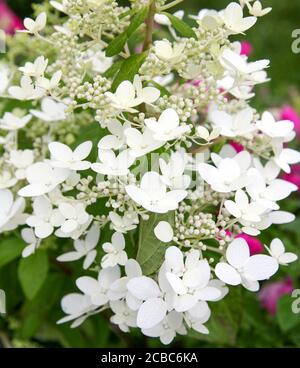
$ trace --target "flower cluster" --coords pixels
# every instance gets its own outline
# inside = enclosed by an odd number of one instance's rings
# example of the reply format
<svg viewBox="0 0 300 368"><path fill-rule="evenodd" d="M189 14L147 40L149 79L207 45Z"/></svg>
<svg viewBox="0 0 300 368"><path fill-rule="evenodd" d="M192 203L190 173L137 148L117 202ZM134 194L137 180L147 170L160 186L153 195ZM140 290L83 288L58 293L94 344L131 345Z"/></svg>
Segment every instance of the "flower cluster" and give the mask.
<svg viewBox="0 0 300 368"><path fill-rule="evenodd" d="M300 162L300 153L286 146L295 137L294 124L288 120L281 120L268 111L260 114L250 103L256 85L267 82L268 60L251 61L242 51L240 42L230 42L231 35L243 34L272 9L263 9L259 1L244 0L230 3L223 11L205 10L192 17L193 28L183 21L185 14L181 11L173 15L166 12L173 4L166 1L131 1L132 9L119 6L115 0L66 0L51 2L55 24L47 24L47 13L41 13L34 19L25 19L23 32L17 37L27 37L48 48L44 55L40 55L20 66L0 65L0 90L2 98L20 101L20 108L4 112L0 120L0 140L2 155L0 159L0 233L19 229L25 244L22 257L28 257L46 247L46 239L56 244L58 238L66 239L57 256L57 262L75 262L82 259L83 272L96 273L95 277L82 275L75 282L81 293L67 294L62 301L62 308L66 315L59 323L72 321L72 327L80 326L89 316L108 309L112 311L111 322L125 332L138 327L145 336L159 337L162 343L169 344L177 334L184 335L190 328L202 334L210 333L205 325L211 315L210 303L221 303L232 287L240 285L250 291L259 291L260 282L273 276L281 265L285 266L297 259L296 255L286 251L280 239L274 239L264 254L251 253L247 240L273 225L284 224L294 220L294 214L280 210L280 201L288 197L298 187L279 176L282 169L288 175L292 165ZM153 22L169 31L169 39L159 39L160 29L153 33ZM59 10L61 17L55 17Z"/></svg>

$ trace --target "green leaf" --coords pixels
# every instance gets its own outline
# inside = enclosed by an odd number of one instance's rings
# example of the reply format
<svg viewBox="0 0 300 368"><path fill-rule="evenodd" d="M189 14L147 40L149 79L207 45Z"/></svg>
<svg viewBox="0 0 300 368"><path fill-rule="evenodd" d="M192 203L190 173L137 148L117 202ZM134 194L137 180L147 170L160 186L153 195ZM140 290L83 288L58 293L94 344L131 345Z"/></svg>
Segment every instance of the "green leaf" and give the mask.
<svg viewBox="0 0 300 368"><path fill-rule="evenodd" d="M25 295L28 299L32 300L35 296L42 286L46 278L49 266L48 261L47 254L43 251L40 250L35 253L27 258L20 259L18 270L18 277Z"/></svg>
<svg viewBox="0 0 300 368"><path fill-rule="evenodd" d="M282 331L286 332L298 325L300 326L300 314L294 313L293 314L292 307L293 303L295 302L295 298L293 298L289 295L284 295L284 296L280 298L277 304L277 317L279 325Z"/></svg>
<svg viewBox="0 0 300 368"><path fill-rule="evenodd" d="M241 290L238 288L231 288L229 293L221 302L211 303L210 306L212 312L210 320L205 324L209 331L209 335L203 335L196 332L192 331L188 334L192 337L207 341L213 343L223 344L227 346L235 345L238 331L240 326L242 316L242 312L243 308L241 301Z"/></svg>
<svg viewBox="0 0 300 368"><path fill-rule="evenodd" d="M132 81L135 75L138 74L139 70L145 59L147 55L147 52L139 54L133 55L124 61L121 67L119 72L116 77L112 85L112 90L115 91L121 82L125 81L126 80Z"/></svg>
<svg viewBox="0 0 300 368"><path fill-rule="evenodd" d="M116 55L120 53L123 49L128 37L126 33L122 33L119 35L111 42L110 43L106 49L106 55L107 57L111 57Z"/></svg>
<svg viewBox="0 0 300 368"><path fill-rule="evenodd" d="M190 38L194 38L196 39L197 37L195 33L191 27L186 23L182 20L171 14L165 12L161 14L163 14L167 16L171 22L172 25L175 30L184 37Z"/></svg>
<svg viewBox="0 0 300 368"><path fill-rule="evenodd" d="M123 63L123 60L116 61L103 75L105 78L113 78L120 69Z"/></svg>
<svg viewBox="0 0 300 368"><path fill-rule="evenodd" d="M37 331L41 325L44 321L49 320L50 316L49 315L55 305L59 305L60 299L62 295L63 287L66 281L63 275L57 274L49 274L46 279L42 287L32 300L26 302L24 308L23 313L25 317L24 322L21 326L19 333L22 339L28 339L32 337Z"/></svg>
<svg viewBox="0 0 300 368"><path fill-rule="evenodd" d="M136 14L133 18L132 21L126 31L128 37L130 37L138 28L141 24L143 24L146 19L148 14L149 8L148 6L147 6L143 8L138 12Z"/></svg>
<svg viewBox="0 0 300 368"><path fill-rule="evenodd" d="M106 56L111 57L116 55L120 53L123 49L127 41L130 37L146 19L148 12L148 7L144 7L134 16L129 26L126 30L111 41L106 50Z"/></svg>
<svg viewBox="0 0 300 368"><path fill-rule="evenodd" d="M159 269L163 261L165 252L167 248L167 244L162 242L157 239L154 233L154 229L157 224L161 221L168 221L173 228L175 220L174 213L173 211L163 215L151 214L148 221L140 220L139 240L137 256L137 260L141 266L144 274L146 275L150 275Z"/></svg>
<svg viewBox="0 0 300 368"><path fill-rule="evenodd" d="M0 247L0 267L1 267L9 263L20 256L24 247L24 243L22 240L15 238L9 238L1 240Z"/></svg>

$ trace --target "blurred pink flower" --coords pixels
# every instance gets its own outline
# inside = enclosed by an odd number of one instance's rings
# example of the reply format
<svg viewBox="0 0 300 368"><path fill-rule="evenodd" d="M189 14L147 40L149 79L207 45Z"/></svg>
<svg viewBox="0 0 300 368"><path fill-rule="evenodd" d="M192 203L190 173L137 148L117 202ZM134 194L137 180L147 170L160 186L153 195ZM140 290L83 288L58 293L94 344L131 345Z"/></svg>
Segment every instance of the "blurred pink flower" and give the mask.
<svg viewBox="0 0 300 368"><path fill-rule="evenodd" d="M300 165L293 165L291 169L291 173L289 174L285 174L283 175L283 179L292 183L298 186L298 191L300 191Z"/></svg>
<svg viewBox="0 0 300 368"><path fill-rule="evenodd" d="M230 144L236 151L238 153L244 150L244 146L243 145L239 143L234 141L230 141Z"/></svg>
<svg viewBox="0 0 300 368"><path fill-rule="evenodd" d="M289 106L285 106L281 109L280 114L280 119L283 120L289 120L293 122L294 124L295 130L298 136L300 136L300 117L297 112L293 107Z"/></svg>
<svg viewBox="0 0 300 368"><path fill-rule="evenodd" d="M243 233L236 235L236 238L242 238L247 242L250 252L251 257L252 255L259 254L264 252L264 247L260 240L256 238L251 236L244 233ZM228 230L226 230L226 235L232 237L233 234Z"/></svg>
<svg viewBox="0 0 300 368"><path fill-rule="evenodd" d="M242 41L241 44L241 50L240 54L243 55L248 56L252 53L253 49L253 47L251 43L247 41Z"/></svg>
<svg viewBox="0 0 300 368"><path fill-rule="evenodd" d="M276 314L278 300L284 295L292 294L293 289L293 285L292 280L289 278L284 280L275 282L269 283L262 287L262 288L258 295L258 298L263 308L273 315Z"/></svg>
<svg viewBox="0 0 300 368"><path fill-rule="evenodd" d="M250 253L252 255L259 254L264 252L264 247L260 240L256 238L246 234L243 233L238 235L237 234L236 238L243 238L247 243L249 247Z"/></svg>
<svg viewBox="0 0 300 368"><path fill-rule="evenodd" d="M21 29L23 29L23 25L22 21L8 6L4 0L0 0L0 28L4 30L6 33L10 34L14 34L16 30Z"/></svg>

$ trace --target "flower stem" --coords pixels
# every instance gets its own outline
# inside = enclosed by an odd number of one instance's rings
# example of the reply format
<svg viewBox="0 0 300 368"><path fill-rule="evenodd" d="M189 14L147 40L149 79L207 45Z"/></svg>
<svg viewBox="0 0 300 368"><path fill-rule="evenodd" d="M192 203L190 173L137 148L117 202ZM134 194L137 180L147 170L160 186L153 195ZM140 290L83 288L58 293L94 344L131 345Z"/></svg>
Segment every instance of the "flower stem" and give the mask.
<svg viewBox="0 0 300 368"><path fill-rule="evenodd" d="M143 51L145 51L149 49L151 47L153 39L154 18L156 11L156 9L155 0L152 0L151 4L150 5L148 16L145 22L146 24L146 34L144 43L143 47Z"/></svg>
<svg viewBox="0 0 300 368"><path fill-rule="evenodd" d="M171 2L172 3L166 4L167 5L161 7L159 10L160 11L164 11L173 7L184 1L185 0L175 0Z"/></svg>

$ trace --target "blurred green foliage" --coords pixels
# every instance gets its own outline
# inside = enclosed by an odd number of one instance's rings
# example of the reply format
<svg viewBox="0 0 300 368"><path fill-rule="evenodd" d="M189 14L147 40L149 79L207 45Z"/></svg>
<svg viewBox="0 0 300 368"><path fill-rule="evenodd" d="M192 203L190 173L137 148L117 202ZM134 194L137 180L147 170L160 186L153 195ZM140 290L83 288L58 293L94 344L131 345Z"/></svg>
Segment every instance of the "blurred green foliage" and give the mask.
<svg viewBox="0 0 300 368"><path fill-rule="evenodd" d="M0 266L0 288L7 290L8 314L6 318L0 318L0 328L13 342L14 346L29 347L33 346L94 347L156 347L161 345L156 339L146 339L135 331L130 335L125 335L108 322L109 316L103 315L94 316L84 323L80 328L72 330L68 325L57 326L55 322L62 317L59 305L62 296L74 290L74 282L81 270L80 262L72 268L62 266L56 262L54 252L50 249L50 261L43 269L39 270L24 261L16 262L21 250L20 244L15 241L8 254L5 245L12 241L9 237L1 241L0 250L2 262ZM207 336L192 333L188 336L178 338L175 344L179 347L281 347L300 346L300 315L293 314L291 308L292 300L290 296L283 297L279 302L277 316L270 316L261 308L255 294L242 290L232 288L230 295L221 303L212 304L213 317L208 324L211 334ZM280 106L288 102L293 89L300 89L300 74L298 70L300 56L292 53L292 31L300 27L300 1L263 0L263 6L273 6L273 12L258 21L257 25L242 38L251 42L254 50L251 59L260 59L267 58L271 60L270 75L273 81L257 89L255 107L262 108ZM267 244L275 237L281 238L289 251L293 251L299 254L300 234L300 217L295 223L273 227L261 235L261 240ZM200 8L211 8L222 9L228 4L229 0L187 0L177 8L184 8L187 14L196 14ZM288 274L292 277L295 288L300 288L300 259L286 270L284 268L276 278L280 280ZM28 0L9 0L8 4L22 17L30 15L32 2ZM299 215L300 208L298 193L285 203L284 209ZM27 267L33 271L27 281L22 278L23 270ZM40 282L35 291L30 288L38 277ZM22 282L18 281L17 273ZM40 258L44 255L37 253ZM49 272L44 272L46 267Z"/></svg>

